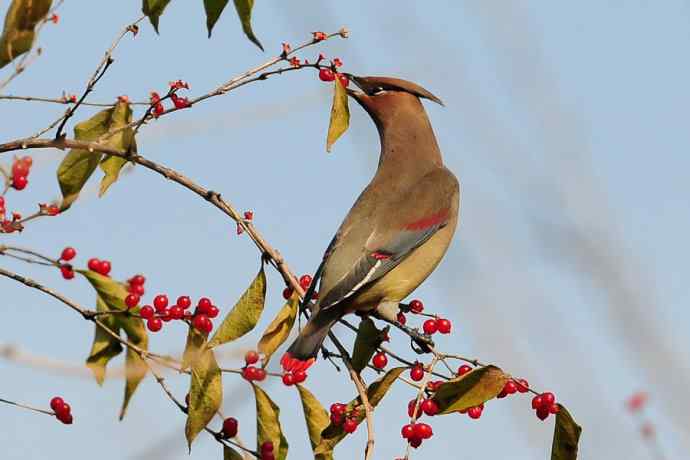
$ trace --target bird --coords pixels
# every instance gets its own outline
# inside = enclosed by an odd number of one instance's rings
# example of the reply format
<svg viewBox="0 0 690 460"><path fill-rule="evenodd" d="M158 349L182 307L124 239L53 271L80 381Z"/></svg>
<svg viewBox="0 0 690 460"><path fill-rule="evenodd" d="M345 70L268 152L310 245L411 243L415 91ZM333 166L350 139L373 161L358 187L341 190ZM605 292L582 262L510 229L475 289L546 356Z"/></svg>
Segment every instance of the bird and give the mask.
<svg viewBox="0 0 690 460"><path fill-rule="evenodd" d="M335 234L327 249L302 302L302 307L309 306L312 315L281 359L282 367L287 371L305 370L312 365L325 338L334 324L345 315L355 312L373 313L395 324L400 303L428 277L441 261L453 238L458 222L460 207L460 183L454 174L444 165L441 152L430 121L420 99L426 99L443 105L441 100L419 85L399 78L376 76L348 76L359 89L346 91L371 117L379 133L381 148L377 170L371 181L361 193ZM318 280L318 298L312 302Z"/></svg>

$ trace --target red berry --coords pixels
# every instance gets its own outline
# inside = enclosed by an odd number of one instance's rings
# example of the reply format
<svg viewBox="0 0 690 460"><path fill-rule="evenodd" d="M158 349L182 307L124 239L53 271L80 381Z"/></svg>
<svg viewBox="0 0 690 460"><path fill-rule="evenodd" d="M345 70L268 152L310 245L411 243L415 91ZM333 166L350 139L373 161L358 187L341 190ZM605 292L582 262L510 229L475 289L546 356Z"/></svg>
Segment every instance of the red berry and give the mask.
<svg viewBox="0 0 690 460"><path fill-rule="evenodd" d="M322 81L327 82L334 81L335 79L335 75L333 71L329 68L321 68L319 72L319 79Z"/></svg>
<svg viewBox="0 0 690 460"><path fill-rule="evenodd" d="M408 416L411 418L415 417L416 401L416 399L413 399L408 402ZM421 416L422 413L421 410L417 412L417 417Z"/></svg>
<svg viewBox="0 0 690 460"><path fill-rule="evenodd" d="M13 163L12 168L12 177L28 176L30 166L20 160L18 160Z"/></svg>
<svg viewBox="0 0 690 460"><path fill-rule="evenodd" d="M248 366L244 368L242 372L242 376L247 380L251 381L256 380L256 374L257 368L253 366Z"/></svg>
<svg viewBox="0 0 690 460"><path fill-rule="evenodd" d="M358 425L356 420L352 418L348 417L349 418L346 418L344 423L343 426L343 430L347 433L352 433L356 430Z"/></svg>
<svg viewBox="0 0 690 460"><path fill-rule="evenodd" d="M439 407L435 400L431 399L424 399L421 404L420 408L426 415L431 416L436 415L439 411Z"/></svg>
<svg viewBox="0 0 690 460"><path fill-rule="evenodd" d="M332 414L339 415L343 415L345 414L347 410L347 406L345 404L339 403L333 403L330 407L330 413Z"/></svg>
<svg viewBox="0 0 690 460"><path fill-rule="evenodd" d="M142 318L147 320L153 318L154 314L154 309L150 305L146 305L141 308L139 313Z"/></svg>
<svg viewBox="0 0 690 460"><path fill-rule="evenodd" d="M75 273L72 266L68 264L66 264L60 266L60 270L63 277L65 279L69 280L74 278L75 277Z"/></svg>
<svg viewBox="0 0 690 460"><path fill-rule="evenodd" d="M401 430L401 434L404 439L408 439L414 436L414 426L411 424L407 424L403 426Z"/></svg>
<svg viewBox="0 0 690 460"><path fill-rule="evenodd" d="M111 270L112 266L111 267L111 262L106 260L102 260L99 265L99 270L96 270L102 275L107 276Z"/></svg>
<svg viewBox="0 0 690 460"><path fill-rule="evenodd" d="M129 282L132 285L141 285L145 284L146 279L143 275L139 274L137 274L130 279Z"/></svg>
<svg viewBox="0 0 690 460"><path fill-rule="evenodd" d="M288 372L282 375L282 383L283 381L284 385L289 386L293 385L295 382L294 376L292 373Z"/></svg>
<svg viewBox="0 0 690 460"><path fill-rule="evenodd" d="M546 392L541 394L541 403L542 407L546 407L547 408L551 406L551 405L555 403L556 399L554 394L550 392Z"/></svg>
<svg viewBox="0 0 690 460"><path fill-rule="evenodd" d="M414 437L424 439L428 439L433 436L433 432L431 426L425 423L416 423L413 428L414 428Z"/></svg>
<svg viewBox="0 0 690 460"><path fill-rule="evenodd" d="M415 449L419 447L422 443L422 439L418 437L413 437L408 440L411 447L415 448Z"/></svg>
<svg viewBox="0 0 690 460"><path fill-rule="evenodd" d="M541 406L536 410L536 414L539 419L543 421L544 420L549 416L549 408L547 407Z"/></svg>
<svg viewBox="0 0 690 460"><path fill-rule="evenodd" d="M302 370L298 370L294 372L294 375L295 383L301 383L305 381L307 377L306 371Z"/></svg>
<svg viewBox="0 0 690 460"><path fill-rule="evenodd" d="M406 316L401 312L400 311L397 315L397 320L400 324L405 325L406 323Z"/></svg>
<svg viewBox="0 0 690 460"><path fill-rule="evenodd" d="M210 299L206 297L203 297L199 299L197 306L199 309L204 310L213 305ZM206 313L203 311L202 311L202 312Z"/></svg>
<svg viewBox="0 0 690 460"><path fill-rule="evenodd" d="M275 460L275 456L274 453L270 452L271 453L262 453L261 456L261 460Z"/></svg>
<svg viewBox="0 0 690 460"><path fill-rule="evenodd" d="M550 413L553 414L557 414L560 410L560 406L557 404L555 403L548 407Z"/></svg>
<svg viewBox="0 0 690 460"><path fill-rule="evenodd" d="M344 420L344 415L340 414L331 413L330 418L332 424L338 426L342 424Z"/></svg>
<svg viewBox="0 0 690 460"><path fill-rule="evenodd" d="M164 322L168 322L172 320L173 319L171 315L170 308L167 308L160 312L160 317Z"/></svg>
<svg viewBox="0 0 690 460"><path fill-rule="evenodd" d="M165 109L162 103L159 102L154 105L153 113L156 118L158 117L164 113Z"/></svg>
<svg viewBox="0 0 690 460"><path fill-rule="evenodd" d="M284 299L288 299L292 296L293 292L293 289L289 287L286 287L283 291L283 295Z"/></svg>
<svg viewBox="0 0 690 460"><path fill-rule="evenodd" d="M156 311L158 312L162 312L168 305L168 298L167 296L163 294L158 294L154 299L153 303Z"/></svg>
<svg viewBox="0 0 690 460"><path fill-rule="evenodd" d="M388 364L388 359L385 353L381 352L379 352L373 357L372 362L375 368L382 369Z"/></svg>
<svg viewBox="0 0 690 460"><path fill-rule="evenodd" d="M255 364L259 361L260 357L258 353L254 350L250 350L245 354L244 358L247 365L251 365Z"/></svg>
<svg viewBox="0 0 690 460"><path fill-rule="evenodd" d="M128 294L125 298L125 305L130 309L135 307L139 303L140 299L139 295L133 294Z"/></svg>
<svg viewBox="0 0 690 460"><path fill-rule="evenodd" d="M450 320L446 319L441 319L437 320L437 325L438 331L442 334L448 334L451 332L452 324Z"/></svg>
<svg viewBox="0 0 690 460"><path fill-rule="evenodd" d="M183 319L184 315L184 311L179 307L178 306L174 306L168 309L168 310L170 318L174 320L178 320Z"/></svg>
<svg viewBox="0 0 690 460"><path fill-rule="evenodd" d="M68 424L68 425L73 423L73 417L71 413L69 413L59 416L57 416L58 420L59 420L64 424Z"/></svg>
<svg viewBox="0 0 690 460"><path fill-rule="evenodd" d="M147 327L149 331L154 332L160 331L162 327L162 320L159 318L151 318L147 320Z"/></svg>
<svg viewBox="0 0 690 460"><path fill-rule="evenodd" d="M437 332L438 328L437 321L436 319L429 319L423 323L423 329L425 333L426 334L431 335Z"/></svg>
<svg viewBox="0 0 690 460"><path fill-rule="evenodd" d="M266 379L267 373L265 369L261 368L256 368L255 375L255 380L258 381L262 381Z"/></svg>
<svg viewBox="0 0 690 460"><path fill-rule="evenodd" d="M477 419L481 417L482 411L481 407L479 406L470 407L467 411L468 416L473 419Z"/></svg>
<svg viewBox="0 0 690 460"><path fill-rule="evenodd" d="M232 438L236 436L238 432L238 420L233 417L228 417L223 421L223 425L222 429L223 437L228 438Z"/></svg>
<svg viewBox="0 0 690 460"><path fill-rule="evenodd" d="M410 311L414 313L420 313L424 310L424 306L422 301L417 299L413 299L409 304Z"/></svg>
<svg viewBox="0 0 690 460"><path fill-rule="evenodd" d="M515 382L511 380L509 380L505 385L502 391L509 395L517 392L517 386Z"/></svg>
<svg viewBox="0 0 690 460"><path fill-rule="evenodd" d="M69 261L73 259L76 255L76 251L74 248L70 247L65 247L62 252L60 259L64 261Z"/></svg>
<svg viewBox="0 0 690 460"><path fill-rule="evenodd" d="M92 271L99 272L100 266L101 261L97 258L92 258L88 260L87 265L88 269Z"/></svg>
<svg viewBox="0 0 690 460"><path fill-rule="evenodd" d="M64 398L59 397L55 396L57 397L53 397L50 401L50 407L52 410L57 412L58 408L61 408L65 403L63 399Z"/></svg>
<svg viewBox="0 0 690 460"><path fill-rule="evenodd" d="M302 276L301 276L299 280L300 285L304 290L308 289L312 282L312 278L311 275L306 274Z"/></svg>
<svg viewBox="0 0 690 460"><path fill-rule="evenodd" d="M33 161L31 156L25 156L20 159L20 161L23 163L28 167L30 168L32 165Z"/></svg>
<svg viewBox="0 0 690 460"><path fill-rule="evenodd" d="M183 309L188 309L191 305L191 300L189 296L179 296L175 304Z"/></svg>
<svg viewBox="0 0 690 460"><path fill-rule="evenodd" d="M421 381L424 375L424 370L422 366L423 365L417 364L411 368L410 373L410 378L414 381Z"/></svg>
<svg viewBox="0 0 690 460"><path fill-rule="evenodd" d="M209 332L212 328L212 324L210 320L206 315L202 314L198 314L193 317L192 323L193 327L202 332Z"/></svg>
<svg viewBox="0 0 690 460"><path fill-rule="evenodd" d="M457 373L458 376L461 376L471 371L472 371L472 367L466 364L459 366Z"/></svg>
<svg viewBox="0 0 690 460"><path fill-rule="evenodd" d="M529 391L529 384L527 380L523 379L518 379L516 384L518 392L523 393L525 393Z"/></svg>
<svg viewBox="0 0 690 460"><path fill-rule="evenodd" d="M71 414L71 409L70 405L65 402L62 403L64 404L57 406L54 410L56 414L56 416L60 419L66 416L67 415Z"/></svg>
<svg viewBox="0 0 690 460"><path fill-rule="evenodd" d="M173 101L174 106L179 109L186 108L191 106L191 104L187 97L178 97L174 94L173 93L174 98L170 97Z"/></svg>
<svg viewBox="0 0 690 460"><path fill-rule="evenodd" d="M274 448L274 444L270 441L266 441L261 444L260 448L260 452L263 454L269 453L273 452Z"/></svg>
<svg viewBox="0 0 690 460"><path fill-rule="evenodd" d="M349 85L349 79L346 75L339 73L337 75L338 79L343 87L348 87Z"/></svg>
<svg viewBox="0 0 690 460"><path fill-rule="evenodd" d="M145 291L144 285L142 284L130 284L128 290L129 292L140 296L140 297L144 295Z"/></svg>
<svg viewBox="0 0 690 460"><path fill-rule="evenodd" d="M531 405L532 409L537 409L541 407L542 407L542 396L540 395L536 395L532 400Z"/></svg>
<svg viewBox="0 0 690 460"><path fill-rule="evenodd" d="M213 318L217 317L219 313L219 309L214 305L212 305L208 307L207 306L206 313L209 318Z"/></svg>

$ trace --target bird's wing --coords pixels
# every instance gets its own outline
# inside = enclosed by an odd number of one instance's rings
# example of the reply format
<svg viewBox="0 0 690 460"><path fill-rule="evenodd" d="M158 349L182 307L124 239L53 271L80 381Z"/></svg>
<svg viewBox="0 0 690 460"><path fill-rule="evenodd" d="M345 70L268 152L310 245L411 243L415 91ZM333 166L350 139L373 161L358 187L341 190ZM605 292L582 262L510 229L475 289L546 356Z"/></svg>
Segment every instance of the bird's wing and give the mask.
<svg viewBox="0 0 690 460"><path fill-rule="evenodd" d="M322 262L323 274L320 290L319 308L328 308L352 296L364 287L380 278L397 266L412 252L447 224L457 210L459 184L453 174L445 168L439 168L424 176L396 197L385 196L367 197L365 191L353 208L338 232Z"/></svg>

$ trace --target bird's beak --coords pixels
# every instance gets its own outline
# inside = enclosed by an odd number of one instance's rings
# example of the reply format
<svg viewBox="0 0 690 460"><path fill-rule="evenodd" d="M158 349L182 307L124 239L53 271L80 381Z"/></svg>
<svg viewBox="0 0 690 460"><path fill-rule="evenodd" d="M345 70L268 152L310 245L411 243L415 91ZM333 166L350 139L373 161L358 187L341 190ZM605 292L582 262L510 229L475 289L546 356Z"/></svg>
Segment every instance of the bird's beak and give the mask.
<svg viewBox="0 0 690 460"><path fill-rule="evenodd" d="M367 95L358 77L351 74L346 74L349 80L357 86L360 90L353 89L347 88L346 91L348 95L352 97L359 102L361 102L363 98L367 96Z"/></svg>

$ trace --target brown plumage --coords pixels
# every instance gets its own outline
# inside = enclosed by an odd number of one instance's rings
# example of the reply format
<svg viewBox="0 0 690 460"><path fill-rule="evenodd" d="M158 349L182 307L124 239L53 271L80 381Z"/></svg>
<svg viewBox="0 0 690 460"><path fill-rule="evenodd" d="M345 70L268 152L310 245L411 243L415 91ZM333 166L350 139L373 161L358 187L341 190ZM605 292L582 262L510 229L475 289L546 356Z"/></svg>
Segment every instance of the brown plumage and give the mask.
<svg viewBox="0 0 690 460"><path fill-rule="evenodd" d="M313 283L320 277L319 298L312 308L312 316L281 361L287 370L309 366L332 325L345 314L376 309L379 314L394 321L398 304L423 282L440 262L452 239L458 220L460 190L458 180L445 166L431 125L420 99L425 98L443 104L434 95L414 83L389 77L350 77L362 91L347 91L370 115L377 127L382 142L378 168L374 178L361 194L341 225L326 251ZM313 289L306 294L305 303L309 303Z"/></svg>

